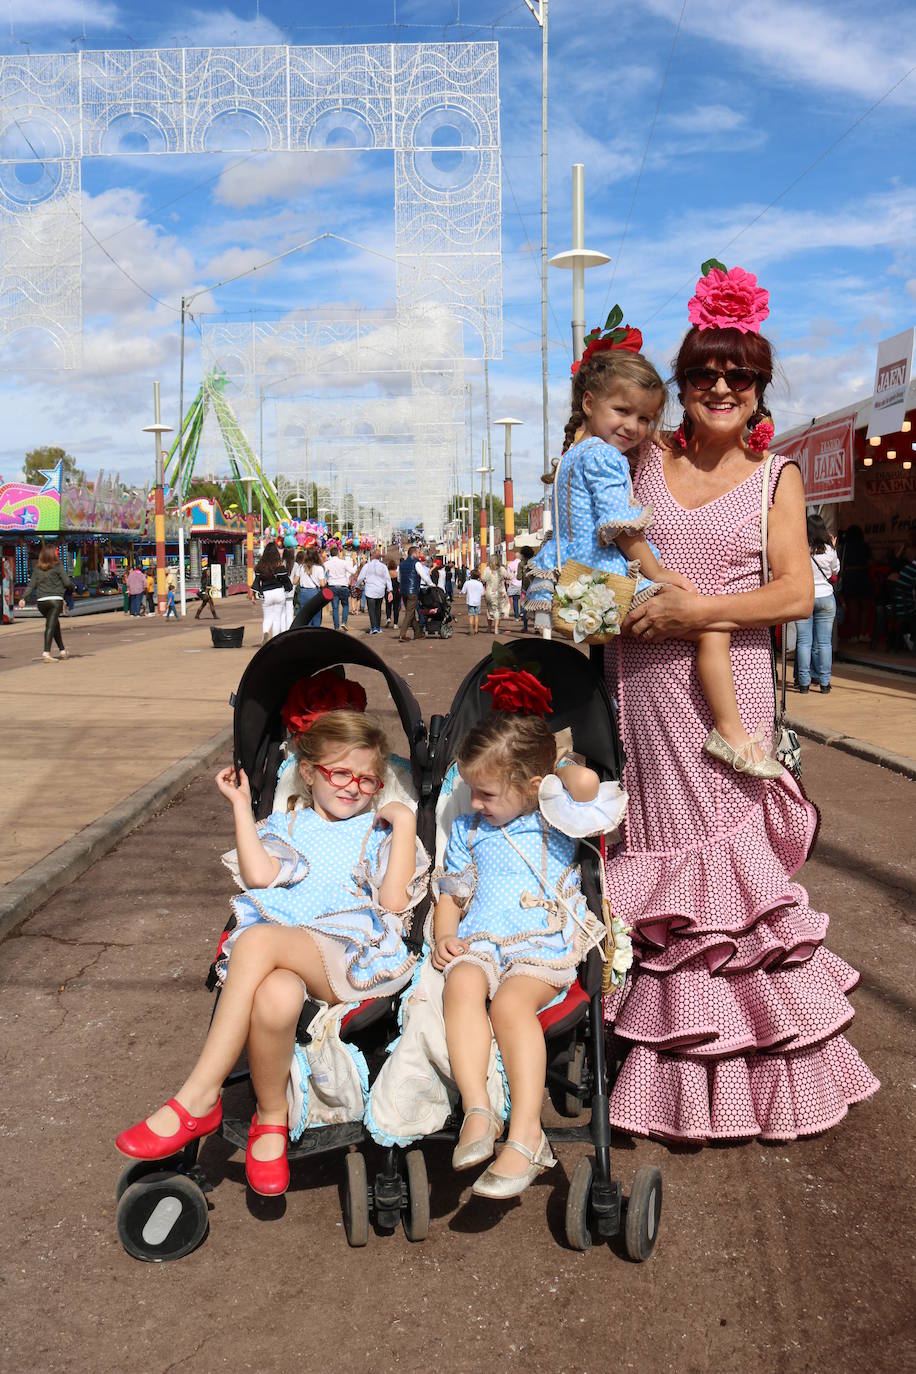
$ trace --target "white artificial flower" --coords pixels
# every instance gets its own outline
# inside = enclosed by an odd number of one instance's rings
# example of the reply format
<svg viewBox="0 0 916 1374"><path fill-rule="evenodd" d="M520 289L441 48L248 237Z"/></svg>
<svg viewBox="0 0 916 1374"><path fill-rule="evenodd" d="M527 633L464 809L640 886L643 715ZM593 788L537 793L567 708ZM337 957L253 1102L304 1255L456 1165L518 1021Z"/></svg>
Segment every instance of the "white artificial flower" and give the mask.
<svg viewBox="0 0 916 1374"><path fill-rule="evenodd" d="M573 607L565 607L558 612L559 618L565 622L570 624L575 625L579 617L579 611Z"/></svg>

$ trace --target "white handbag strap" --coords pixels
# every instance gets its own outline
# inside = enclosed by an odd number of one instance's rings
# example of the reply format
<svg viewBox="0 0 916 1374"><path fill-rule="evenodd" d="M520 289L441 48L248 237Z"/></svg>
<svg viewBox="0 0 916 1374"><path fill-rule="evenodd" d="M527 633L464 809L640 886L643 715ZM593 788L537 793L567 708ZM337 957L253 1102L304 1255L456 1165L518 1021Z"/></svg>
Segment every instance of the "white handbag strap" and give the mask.
<svg viewBox="0 0 916 1374"><path fill-rule="evenodd" d="M769 632L769 641L774 690L774 706L778 695L778 717L780 725L785 718L786 708L787 643L787 628L784 623L781 627L781 682L778 681L773 640L773 628ZM769 568L767 547L770 474L774 455L768 454L764 463L761 502L761 551L762 585L766 586L769 581Z"/></svg>
<svg viewBox="0 0 916 1374"><path fill-rule="evenodd" d="M559 527L559 516L558 489L562 465L563 457L561 456L554 473L553 492L554 535L556 548L556 569L558 576L562 573L563 559L562 561Z"/></svg>

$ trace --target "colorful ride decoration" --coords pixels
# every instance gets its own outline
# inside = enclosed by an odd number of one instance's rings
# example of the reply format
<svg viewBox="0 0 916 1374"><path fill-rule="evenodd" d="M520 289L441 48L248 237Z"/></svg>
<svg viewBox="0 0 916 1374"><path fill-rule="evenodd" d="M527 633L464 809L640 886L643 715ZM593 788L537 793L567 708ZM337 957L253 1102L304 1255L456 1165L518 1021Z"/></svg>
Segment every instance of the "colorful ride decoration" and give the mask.
<svg viewBox="0 0 916 1374"><path fill-rule="evenodd" d="M61 528L61 492L63 476L63 464L59 463L41 487L29 484L16 482L0 484L0 530L23 532L58 532Z"/></svg>
<svg viewBox="0 0 916 1374"><path fill-rule="evenodd" d="M182 421L181 431L172 444L165 463L165 477L175 503L182 504L187 502L205 422L211 411L217 422L228 457L230 470L237 490L240 510L247 511L246 478L252 480L253 507L263 510L265 520L276 526L282 521L290 521L290 512L282 502L274 485L267 476L224 394L227 384L226 375L214 371L205 374L201 387Z"/></svg>

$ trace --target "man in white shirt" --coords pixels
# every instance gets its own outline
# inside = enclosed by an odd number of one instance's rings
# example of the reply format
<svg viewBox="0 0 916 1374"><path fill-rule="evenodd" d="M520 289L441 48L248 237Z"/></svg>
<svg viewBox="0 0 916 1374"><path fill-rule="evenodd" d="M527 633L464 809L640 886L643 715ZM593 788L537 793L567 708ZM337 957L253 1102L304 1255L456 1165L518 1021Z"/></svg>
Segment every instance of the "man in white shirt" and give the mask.
<svg viewBox="0 0 916 1374"><path fill-rule="evenodd" d="M365 595L370 624L368 634L373 635L381 633L381 610L384 601L392 598L392 584L388 567L378 558L378 549L373 549L369 560L362 568L357 578L357 585L365 588Z"/></svg>
<svg viewBox="0 0 916 1374"><path fill-rule="evenodd" d="M342 556L338 545L332 543L329 547L329 555L325 561L325 572L328 586L333 592L331 607L334 628L347 631L349 611L349 588L350 578L356 569L352 558Z"/></svg>

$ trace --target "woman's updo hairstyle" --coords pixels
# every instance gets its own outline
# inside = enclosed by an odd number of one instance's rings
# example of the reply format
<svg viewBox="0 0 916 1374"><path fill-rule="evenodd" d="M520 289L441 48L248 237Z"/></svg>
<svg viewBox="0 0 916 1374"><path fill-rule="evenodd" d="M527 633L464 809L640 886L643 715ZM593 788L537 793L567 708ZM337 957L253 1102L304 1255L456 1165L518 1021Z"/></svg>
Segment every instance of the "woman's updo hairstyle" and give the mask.
<svg viewBox="0 0 916 1374"><path fill-rule="evenodd" d="M657 413L652 426L653 431L661 419L666 393L665 384L652 363L642 355L623 349L604 349L583 360L572 379L571 414L565 428L563 450L564 454L575 440L575 435L586 419L582 405L585 391L604 396L616 385L635 386L656 397Z"/></svg>
<svg viewBox="0 0 916 1374"><path fill-rule="evenodd" d="M534 776L542 776L553 771L557 760L557 748L554 736L541 716L495 711L472 728L464 738L458 751L457 760L462 770L485 768L504 780L512 788L523 789Z"/></svg>

